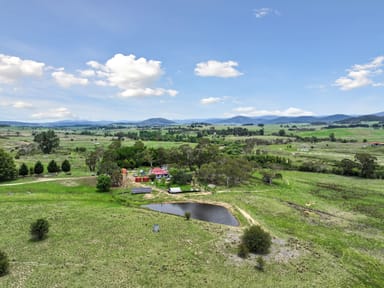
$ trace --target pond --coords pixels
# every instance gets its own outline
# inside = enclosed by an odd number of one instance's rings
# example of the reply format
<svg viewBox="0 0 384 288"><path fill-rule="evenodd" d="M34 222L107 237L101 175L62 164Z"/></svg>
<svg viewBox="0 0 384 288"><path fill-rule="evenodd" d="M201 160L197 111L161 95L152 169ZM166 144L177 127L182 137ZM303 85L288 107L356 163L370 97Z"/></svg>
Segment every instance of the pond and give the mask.
<svg viewBox="0 0 384 288"><path fill-rule="evenodd" d="M156 211L170 214L184 216L186 211L191 213L191 218L210 222L228 225L233 226L238 226L239 224L237 220L226 208L222 206L202 203L186 202L181 203L171 203L155 204L143 205L143 207Z"/></svg>

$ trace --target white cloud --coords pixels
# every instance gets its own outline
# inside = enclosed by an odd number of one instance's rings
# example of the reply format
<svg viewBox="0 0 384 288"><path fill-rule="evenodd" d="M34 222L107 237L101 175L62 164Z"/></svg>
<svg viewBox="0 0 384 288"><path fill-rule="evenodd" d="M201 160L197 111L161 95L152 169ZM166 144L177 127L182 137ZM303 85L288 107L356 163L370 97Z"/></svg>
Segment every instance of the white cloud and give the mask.
<svg viewBox="0 0 384 288"><path fill-rule="evenodd" d="M18 57L0 54L0 82L9 84L15 82L21 78L26 77L39 77L43 75L43 71L45 64L40 62L38 62L31 60L24 60Z"/></svg>
<svg viewBox="0 0 384 288"><path fill-rule="evenodd" d="M129 97L156 96L168 95L174 96L178 93L176 90L160 88L154 88L153 85L164 73L161 67L161 61L149 60L142 58L138 58L134 55L130 55L116 54L104 64L101 64L95 61L90 61L86 64L94 70L86 70L85 73L90 75L92 71L99 79L95 81L95 85L117 87L122 91L118 95L125 98Z"/></svg>
<svg viewBox="0 0 384 288"><path fill-rule="evenodd" d="M10 107L18 109L27 109L34 108L34 105L31 105L33 104L22 101L14 101L7 99L2 99L1 103L0 101L0 106L6 107Z"/></svg>
<svg viewBox="0 0 384 288"><path fill-rule="evenodd" d="M201 62L197 64L194 70L194 71L197 76L206 77L219 77L224 78L237 77L242 75L244 74L233 68L238 66L238 63L234 61L221 62L213 60L210 60L206 62Z"/></svg>
<svg viewBox="0 0 384 288"><path fill-rule="evenodd" d="M204 98L200 100L200 103L204 105L206 105L218 103L223 101L223 99L219 97L207 97L209 98Z"/></svg>
<svg viewBox="0 0 384 288"><path fill-rule="evenodd" d="M259 9L254 9L254 14L256 17L257 18L262 18L267 16L271 14L280 15L280 12L277 10L276 10L269 8L261 8Z"/></svg>
<svg viewBox="0 0 384 288"><path fill-rule="evenodd" d="M63 71L63 68L62 68L58 70L60 71L56 71L51 74L55 81L62 87L67 88L74 85L83 85L83 86L88 84L88 79L84 78L77 77L72 74L67 73Z"/></svg>
<svg viewBox="0 0 384 288"><path fill-rule="evenodd" d="M130 89L127 89L121 92L119 95L124 98L133 97L152 96L161 96L167 94L170 96L175 96L179 93L175 90L168 90L161 88L154 88L156 89L150 88L134 88Z"/></svg>
<svg viewBox="0 0 384 288"><path fill-rule="evenodd" d="M369 63L360 65L361 64L356 64L352 66L352 68L347 70L348 74L345 76L339 78L335 81L334 85L339 87L342 90L349 90L370 85L374 87L383 86L384 83L375 82L372 78L379 75L383 75L383 70L380 68L384 66L384 56L378 56L373 60Z"/></svg>
<svg viewBox="0 0 384 288"><path fill-rule="evenodd" d="M47 111L43 112L36 113L31 115L32 118L42 120L48 120L56 119L54 120L61 119L72 119L77 117L70 111L66 108L65 107L61 107L56 109L51 109Z"/></svg>
<svg viewBox="0 0 384 288"><path fill-rule="evenodd" d="M314 115L314 113L309 111L307 111L297 108L291 107L285 110L258 110L254 107L250 106L246 107L240 107L233 109L234 114L232 113L227 115L229 116L233 116L240 115L252 117L265 116L271 116L269 115L278 116L310 116Z"/></svg>
<svg viewBox="0 0 384 288"><path fill-rule="evenodd" d="M30 103L29 103L22 101L17 101L11 104L13 105L10 105L14 108L21 109L29 109L35 107Z"/></svg>

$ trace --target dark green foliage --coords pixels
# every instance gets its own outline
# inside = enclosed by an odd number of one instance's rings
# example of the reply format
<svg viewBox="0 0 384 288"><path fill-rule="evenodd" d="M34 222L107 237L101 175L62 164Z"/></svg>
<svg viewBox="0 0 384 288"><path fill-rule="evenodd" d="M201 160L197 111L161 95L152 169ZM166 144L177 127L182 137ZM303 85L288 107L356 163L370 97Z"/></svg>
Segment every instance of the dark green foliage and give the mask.
<svg viewBox="0 0 384 288"><path fill-rule="evenodd" d="M238 251L237 255L240 257L245 259L246 258L249 256L249 250L247 246L243 243L240 243L238 247Z"/></svg>
<svg viewBox="0 0 384 288"><path fill-rule="evenodd" d="M97 179L97 183L96 187L99 192L108 192L110 189L112 184L111 183L111 177L109 175L101 174L103 175L99 175Z"/></svg>
<svg viewBox="0 0 384 288"><path fill-rule="evenodd" d="M49 224L47 220L45 219L39 219L37 220L31 224L30 229L30 233L33 239L36 240L40 240L44 239L49 231Z"/></svg>
<svg viewBox="0 0 384 288"><path fill-rule="evenodd" d="M192 174L182 169L172 169L170 172L172 176L171 180L172 184L182 185L186 185L191 183L192 179Z"/></svg>
<svg viewBox="0 0 384 288"><path fill-rule="evenodd" d="M66 159L62 162L61 166L61 170L66 173L70 172L71 168L71 166L68 160Z"/></svg>
<svg viewBox="0 0 384 288"><path fill-rule="evenodd" d="M0 277L6 275L9 271L9 262L8 257L6 253L0 250Z"/></svg>
<svg viewBox="0 0 384 288"><path fill-rule="evenodd" d="M44 169L44 168L43 164L39 161L37 161L34 166L34 173L39 175L43 173Z"/></svg>
<svg viewBox="0 0 384 288"><path fill-rule="evenodd" d="M48 165L47 168L48 172L51 173L56 173L60 171L59 167L56 162L55 160L51 160Z"/></svg>
<svg viewBox="0 0 384 288"><path fill-rule="evenodd" d="M265 263L265 261L262 256L259 256L257 259L257 264L256 269L258 269L260 271L264 271Z"/></svg>
<svg viewBox="0 0 384 288"><path fill-rule="evenodd" d="M98 150L92 151L87 155L85 160L86 164L91 172L95 172L96 171L96 167L102 156L103 152L101 149L96 149Z"/></svg>
<svg viewBox="0 0 384 288"><path fill-rule="evenodd" d="M191 212L188 211L187 210L184 214L186 220L190 220L191 216Z"/></svg>
<svg viewBox="0 0 384 288"><path fill-rule="evenodd" d="M275 172L277 171L269 170L268 169L260 172L262 175L263 182L270 185L272 184L272 180L275 179L282 179L282 174L280 173Z"/></svg>
<svg viewBox="0 0 384 288"><path fill-rule="evenodd" d="M156 180L156 175L154 174L150 174L149 177L152 182L154 182L155 178Z"/></svg>
<svg viewBox="0 0 384 288"><path fill-rule="evenodd" d="M45 131L44 131L35 135L34 140L34 141L38 143L39 147L43 153L48 154L52 152L55 148L59 147L59 143L60 143L59 137L55 134L54 130L49 129L51 130Z"/></svg>
<svg viewBox="0 0 384 288"><path fill-rule="evenodd" d="M349 159L342 159L339 164L339 166L342 170L341 173L342 175L351 176L358 176L359 172L359 164Z"/></svg>
<svg viewBox="0 0 384 288"><path fill-rule="evenodd" d="M24 163L22 163L19 169L19 175L22 176L27 176L29 172L29 170L26 164Z"/></svg>
<svg viewBox="0 0 384 288"><path fill-rule="evenodd" d="M0 149L0 181L4 181L11 180L15 179L17 175L17 171L16 166L12 157L7 153L4 150Z"/></svg>
<svg viewBox="0 0 384 288"><path fill-rule="evenodd" d="M270 234L262 229L260 226L254 225L249 228L245 230L243 235L242 238L242 243L248 248L251 253L257 253L264 254L268 253L270 247L272 243Z"/></svg>
<svg viewBox="0 0 384 288"><path fill-rule="evenodd" d="M377 166L377 162L376 164L377 159L376 157L371 155L368 153L358 153L356 154L355 155L355 160L359 161L360 163L361 171L360 173L362 177L367 178L374 178L375 174L375 170Z"/></svg>
<svg viewBox="0 0 384 288"><path fill-rule="evenodd" d="M248 180L252 172L252 167L248 160L241 158L234 158L227 156L222 156L221 158L217 159L217 161L202 165L197 174L198 179L201 183L206 184L224 185L230 187L241 184Z"/></svg>

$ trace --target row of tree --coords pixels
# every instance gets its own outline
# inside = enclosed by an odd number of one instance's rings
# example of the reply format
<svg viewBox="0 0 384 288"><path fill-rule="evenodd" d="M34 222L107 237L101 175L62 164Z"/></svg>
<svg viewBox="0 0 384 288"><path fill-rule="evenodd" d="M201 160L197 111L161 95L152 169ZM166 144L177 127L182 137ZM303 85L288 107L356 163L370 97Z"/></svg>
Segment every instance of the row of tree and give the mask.
<svg viewBox="0 0 384 288"><path fill-rule="evenodd" d="M18 170L18 174L21 176L33 175L34 174L39 175L43 173L44 171L44 165L40 162L42 161L37 161L34 165L33 167L29 167L24 163L21 164ZM50 173L57 173L62 171L66 173L69 173L71 169L71 165L69 161L65 160L61 163L60 167L55 160L51 160L48 164L47 167L47 171Z"/></svg>

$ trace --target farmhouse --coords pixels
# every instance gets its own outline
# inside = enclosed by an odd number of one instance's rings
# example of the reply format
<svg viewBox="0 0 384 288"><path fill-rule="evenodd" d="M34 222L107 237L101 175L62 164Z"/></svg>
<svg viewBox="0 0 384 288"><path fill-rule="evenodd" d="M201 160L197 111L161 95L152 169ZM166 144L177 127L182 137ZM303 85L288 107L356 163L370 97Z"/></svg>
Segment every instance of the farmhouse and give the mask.
<svg viewBox="0 0 384 288"><path fill-rule="evenodd" d="M157 176L156 177L157 179L165 177L168 177L169 175L168 171L165 169L163 169L159 167L156 167L152 169L151 170L149 174L153 174Z"/></svg>

